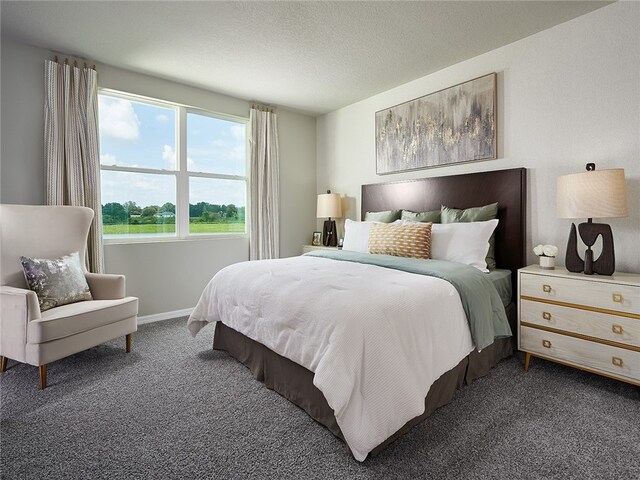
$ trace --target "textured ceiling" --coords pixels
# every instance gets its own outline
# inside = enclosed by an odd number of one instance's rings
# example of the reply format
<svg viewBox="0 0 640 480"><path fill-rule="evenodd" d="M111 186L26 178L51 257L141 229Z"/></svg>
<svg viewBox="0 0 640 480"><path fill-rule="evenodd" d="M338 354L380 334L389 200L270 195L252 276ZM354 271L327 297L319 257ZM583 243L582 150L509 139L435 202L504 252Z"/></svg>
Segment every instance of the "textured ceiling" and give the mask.
<svg viewBox="0 0 640 480"><path fill-rule="evenodd" d="M2 37L67 54L216 91L241 98L287 107L316 114L328 112L520 39L601 7L611 2L575 1L533 2L526 1L412 2L95 2L21 2L1 1Z"/></svg>

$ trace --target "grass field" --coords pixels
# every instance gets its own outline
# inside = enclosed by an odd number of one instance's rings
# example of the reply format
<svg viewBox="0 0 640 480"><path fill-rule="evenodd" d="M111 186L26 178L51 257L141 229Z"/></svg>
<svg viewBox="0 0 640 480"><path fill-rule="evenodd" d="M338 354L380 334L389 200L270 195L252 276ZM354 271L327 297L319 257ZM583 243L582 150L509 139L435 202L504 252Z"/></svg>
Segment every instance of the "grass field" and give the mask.
<svg viewBox="0 0 640 480"><path fill-rule="evenodd" d="M145 224L133 225L119 224L117 225L103 225L103 235L128 235L151 234L170 234L175 233L175 224ZM245 223L190 223L190 233L194 234L211 233L245 233Z"/></svg>

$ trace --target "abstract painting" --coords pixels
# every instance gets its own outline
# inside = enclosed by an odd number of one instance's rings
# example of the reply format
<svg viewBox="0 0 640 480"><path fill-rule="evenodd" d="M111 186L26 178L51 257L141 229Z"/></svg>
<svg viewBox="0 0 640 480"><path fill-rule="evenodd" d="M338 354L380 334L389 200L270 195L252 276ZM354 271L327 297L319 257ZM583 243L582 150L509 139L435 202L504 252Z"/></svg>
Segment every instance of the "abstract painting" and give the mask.
<svg viewBox="0 0 640 480"><path fill-rule="evenodd" d="M375 119L377 175L448 165L458 163L496 158L496 74L492 73L478 78L378 112Z"/></svg>

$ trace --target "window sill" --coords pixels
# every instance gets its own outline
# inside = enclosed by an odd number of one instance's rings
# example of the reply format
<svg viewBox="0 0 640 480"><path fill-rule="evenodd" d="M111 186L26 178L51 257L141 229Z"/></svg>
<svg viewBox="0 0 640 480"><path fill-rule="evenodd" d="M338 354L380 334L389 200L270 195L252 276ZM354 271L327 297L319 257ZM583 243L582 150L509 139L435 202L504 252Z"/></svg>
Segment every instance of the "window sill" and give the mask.
<svg viewBox="0 0 640 480"><path fill-rule="evenodd" d="M170 237L149 237L127 238L103 238L104 245L117 245L136 244L159 243L176 243L196 241L200 241L242 239L248 239L249 235L245 232L240 234L214 234L210 235L206 234L197 235L193 235L183 238L179 238L174 236Z"/></svg>

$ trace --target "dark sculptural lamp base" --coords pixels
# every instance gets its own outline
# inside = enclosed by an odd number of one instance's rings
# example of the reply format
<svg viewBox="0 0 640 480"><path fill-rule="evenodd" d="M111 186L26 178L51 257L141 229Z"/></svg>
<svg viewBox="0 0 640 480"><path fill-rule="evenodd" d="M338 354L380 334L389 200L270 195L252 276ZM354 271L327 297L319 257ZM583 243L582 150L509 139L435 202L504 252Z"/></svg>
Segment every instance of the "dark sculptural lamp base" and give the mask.
<svg viewBox="0 0 640 480"><path fill-rule="evenodd" d="M588 275L597 274L611 276L615 270L615 260L612 230L608 224L604 224L592 223L592 219L589 218L587 222L579 224L578 229L581 239L587 247L584 260L580 258L577 248L577 236L575 224L572 224L565 257L565 265L568 271L573 272L583 272ZM598 259L594 260L592 248L600 234L602 237L602 251Z"/></svg>
<svg viewBox="0 0 640 480"><path fill-rule="evenodd" d="M334 220L329 219L324 222L323 229L323 244L326 246L337 246L337 237L336 224Z"/></svg>

